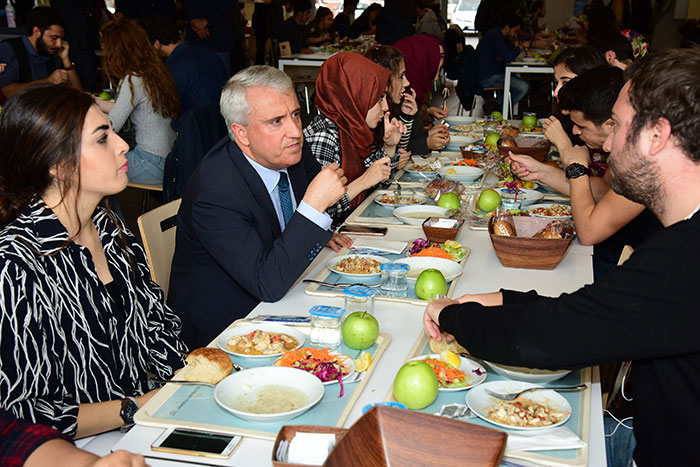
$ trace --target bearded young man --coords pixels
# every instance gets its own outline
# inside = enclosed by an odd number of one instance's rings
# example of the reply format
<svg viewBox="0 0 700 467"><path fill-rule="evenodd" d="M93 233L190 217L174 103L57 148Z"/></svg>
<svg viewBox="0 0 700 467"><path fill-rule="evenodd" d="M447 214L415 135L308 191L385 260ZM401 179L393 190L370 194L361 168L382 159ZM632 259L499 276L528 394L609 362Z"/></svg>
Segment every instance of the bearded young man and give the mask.
<svg viewBox="0 0 700 467"><path fill-rule="evenodd" d="M26 28L26 35L21 37L7 40L0 43L0 63L7 63L4 73L0 73L0 89L5 96L9 97L25 87L37 83L65 84L82 91L82 86L74 65L69 56L69 43L63 39L65 32L64 22L56 10L50 7L35 7L29 16Z"/></svg>
<svg viewBox="0 0 700 467"><path fill-rule="evenodd" d="M624 265L615 269L604 278L573 293L554 298L538 296L534 291L526 293L504 290L493 293L463 296L456 300L442 299L429 303L424 315L424 323L431 335L440 340L440 328L452 335L476 357L504 364L549 369L572 369L619 361L632 361L631 379L634 390L634 432L637 443L633 457L637 466L696 465L696 421L700 415L700 344L697 334L700 323L695 289L700 281L697 265L700 260L700 152L700 49L678 49L652 55L632 65L626 74L629 80L620 93L612 112L613 130L604 143L613 173L612 186L615 191L653 211L665 227L640 246ZM503 331L496 334L482 332L496 327Z"/></svg>

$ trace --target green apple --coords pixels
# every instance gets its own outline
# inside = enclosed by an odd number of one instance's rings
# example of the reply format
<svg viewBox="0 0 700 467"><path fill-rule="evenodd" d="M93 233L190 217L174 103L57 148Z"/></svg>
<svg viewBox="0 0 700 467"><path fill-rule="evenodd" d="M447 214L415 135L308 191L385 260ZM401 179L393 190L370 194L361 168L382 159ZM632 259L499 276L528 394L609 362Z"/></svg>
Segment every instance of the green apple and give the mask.
<svg viewBox="0 0 700 467"><path fill-rule="evenodd" d="M423 271L418 277L415 284L415 292L418 298L425 300L435 300L437 295L445 295L447 291L447 283L445 278L441 271L431 268Z"/></svg>
<svg viewBox="0 0 700 467"><path fill-rule="evenodd" d="M535 127L537 124L537 117L534 115L525 115L522 120L522 126L525 127Z"/></svg>
<svg viewBox="0 0 700 467"><path fill-rule="evenodd" d="M439 197L437 203L438 206L448 209L459 209L461 205L458 195L452 192L444 193Z"/></svg>
<svg viewBox="0 0 700 467"><path fill-rule="evenodd" d="M488 212L495 210L501 203L501 197L499 193L492 189L486 189L481 192L479 198L478 205L479 209L483 211Z"/></svg>
<svg viewBox="0 0 700 467"><path fill-rule="evenodd" d="M503 120L503 116L501 112L499 111L495 111L491 112L490 116L496 118L498 122L502 122Z"/></svg>
<svg viewBox="0 0 700 467"><path fill-rule="evenodd" d="M401 367L396 376L393 385L393 391L395 399L410 409L417 410L424 408L433 403L437 399L439 385L437 377L431 367L425 362L421 360L414 360L408 362Z"/></svg>
<svg viewBox="0 0 700 467"><path fill-rule="evenodd" d="M533 58L539 59L543 59L543 57L541 53L540 52L536 52L533 56Z"/></svg>
<svg viewBox="0 0 700 467"><path fill-rule="evenodd" d="M112 99L111 95L107 92L105 91L103 91L98 94L98 98L105 100L110 100Z"/></svg>
<svg viewBox="0 0 700 467"><path fill-rule="evenodd" d="M357 311L347 316L342 326L342 337L347 347L357 350L362 350L372 346L375 342L379 334L379 324L375 317L369 313Z"/></svg>
<svg viewBox="0 0 700 467"><path fill-rule="evenodd" d="M485 145L488 146L493 147L497 147L498 142L500 139L500 135L497 133L493 132L488 134L485 139Z"/></svg>

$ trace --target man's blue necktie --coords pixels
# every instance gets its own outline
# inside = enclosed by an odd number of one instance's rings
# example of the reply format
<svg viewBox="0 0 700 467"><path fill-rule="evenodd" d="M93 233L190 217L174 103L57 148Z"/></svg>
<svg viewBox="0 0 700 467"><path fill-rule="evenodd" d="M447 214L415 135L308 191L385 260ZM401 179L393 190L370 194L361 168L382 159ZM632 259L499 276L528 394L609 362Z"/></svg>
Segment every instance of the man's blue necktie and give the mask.
<svg viewBox="0 0 700 467"><path fill-rule="evenodd" d="M284 217L285 223L285 228L289 222L294 212L291 197L288 179L287 174L283 172L280 172L280 178L278 182L278 192L280 200L282 211Z"/></svg>

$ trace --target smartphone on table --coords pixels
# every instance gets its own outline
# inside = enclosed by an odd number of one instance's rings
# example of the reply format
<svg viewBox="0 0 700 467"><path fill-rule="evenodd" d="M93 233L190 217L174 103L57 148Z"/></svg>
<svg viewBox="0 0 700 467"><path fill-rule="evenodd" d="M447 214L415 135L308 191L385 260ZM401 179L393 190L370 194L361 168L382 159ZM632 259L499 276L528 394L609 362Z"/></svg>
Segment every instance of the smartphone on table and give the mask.
<svg viewBox="0 0 700 467"><path fill-rule="evenodd" d="M151 450L171 453L223 459L229 459L241 440L241 436L177 428L169 428L151 445Z"/></svg>
<svg viewBox="0 0 700 467"><path fill-rule="evenodd" d="M358 235L379 236L383 236L387 234L388 228L386 227L373 226L357 225L346 225L341 226L337 232L343 234Z"/></svg>

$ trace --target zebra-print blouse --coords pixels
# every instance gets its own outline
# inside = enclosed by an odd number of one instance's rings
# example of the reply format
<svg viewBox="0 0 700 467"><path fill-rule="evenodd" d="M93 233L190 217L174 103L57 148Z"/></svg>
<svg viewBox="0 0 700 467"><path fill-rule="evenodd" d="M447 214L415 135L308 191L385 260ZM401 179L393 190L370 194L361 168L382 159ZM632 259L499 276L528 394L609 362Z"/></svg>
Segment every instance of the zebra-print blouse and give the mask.
<svg viewBox="0 0 700 467"><path fill-rule="evenodd" d="M183 355L186 349L179 337L181 325L178 317L165 305L162 290L151 280L144 252L132 234L122 225L116 226L103 209L98 208L93 215L115 285L120 292L122 303L113 304L107 290L98 277L89 250L73 242L66 244L68 233L55 215L41 200L36 200L15 220L0 232L0 405L18 417L51 426L67 434L75 434L79 404L106 401L142 394L150 389L147 371L165 379L183 365ZM125 236L125 248L119 234L120 228Z"/></svg>

